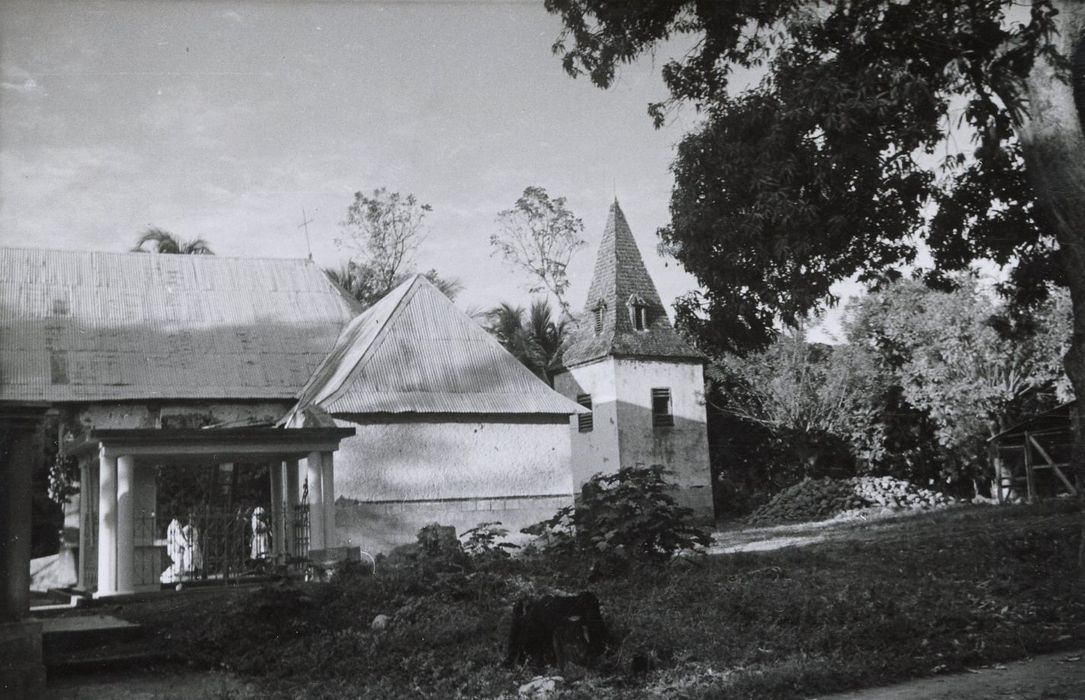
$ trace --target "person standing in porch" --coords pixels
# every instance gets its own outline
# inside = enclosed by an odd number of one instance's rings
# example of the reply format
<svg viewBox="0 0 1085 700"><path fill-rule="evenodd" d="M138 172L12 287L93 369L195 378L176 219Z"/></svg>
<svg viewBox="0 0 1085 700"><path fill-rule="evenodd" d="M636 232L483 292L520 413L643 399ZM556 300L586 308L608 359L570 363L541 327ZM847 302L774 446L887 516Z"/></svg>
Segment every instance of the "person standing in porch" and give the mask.
<svg viewBox="0 0 1085 700"><path fill-rule="evenodd" d="M160 582L165 583L172 583L180 581L184 567L185 539L180 521L175 517L169 523L166 533L166 553L170 562L168 568L160 574Z"/></svg>
<svg viewBox="0 0 1085 700"><path fill-rule="evenodd" d="M257 506L253 512L251 521L252 535L250 558L254 560L264 560L269 556L270 550L270 527L265 509L261 506Z"/></svg>
<svg viewBox="0 0 1085 700"><path fill-rule="evenodd" d="M195 577L203 568L203 564L202 549L199 542L200 534L199 530L196 526L194 517L191 513L188 517L186 525L182 528L182 532L185 542L185 549L183 559L183 567L184 573L188 576Z"/></svg>

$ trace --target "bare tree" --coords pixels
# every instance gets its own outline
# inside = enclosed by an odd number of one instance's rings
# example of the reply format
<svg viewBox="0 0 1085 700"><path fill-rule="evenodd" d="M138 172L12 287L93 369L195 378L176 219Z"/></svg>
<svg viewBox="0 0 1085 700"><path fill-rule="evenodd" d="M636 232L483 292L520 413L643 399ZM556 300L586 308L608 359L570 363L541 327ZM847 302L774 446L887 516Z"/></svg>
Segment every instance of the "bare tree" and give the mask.
<svg viewBox="0 0 1085 700"><path fill-rule="evenodd" d="M404 195L381 188L368 195L356 191L354 201L348 210L346 219L340 223L342 234L334 240L338 248L352 250L352 260L364 273L378 298L392 289L413 266L413 256L423 239L422 224L424 217L433 209L427 204L421 204L412 194Z"/></svg>
<svg viewBox="0 0 1085 700"><path fill-rule="evenodd" d="M551 198L544 188L529 185L511 209L500 212L497 219L501 231L490 236L490 244L507 262L531 275L533 282L529 289L531 293L549 292L556 298L563 316L569 315L569 305L564 297L569 285L567 267L572 257L585 243L582 237L584 223L567 209L565 197Z"/></svg>

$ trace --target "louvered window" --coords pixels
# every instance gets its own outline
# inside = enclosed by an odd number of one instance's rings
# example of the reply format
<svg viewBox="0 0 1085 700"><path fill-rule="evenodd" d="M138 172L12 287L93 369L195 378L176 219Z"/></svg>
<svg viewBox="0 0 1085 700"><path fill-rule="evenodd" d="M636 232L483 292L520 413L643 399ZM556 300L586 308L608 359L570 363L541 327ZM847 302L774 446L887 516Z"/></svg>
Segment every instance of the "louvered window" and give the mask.
<svg viewBox="0 0 1085 700"><path fill-rule="evenodd" d="M652 415L654 427L659 427L674 426L674 421L671 405L671 394L669 388L652 388Z"/></svg>
<svg viewBox="0 0 1085 700"><path fill-rule="evenodd" d="M593 429L593 413L587 413L585 414L578 414L578 426L579 432L591 432ZM577 403L592 412L592 400L590 394L581 394L577 396Z"/></svg>
<svg viewBox="0 0 1085 700"><path fill-rule="evenodd" d="M594 308L595 322L595 333L597 334L602 333L605 318L606 306L605 302L601 302Z"/></svg>

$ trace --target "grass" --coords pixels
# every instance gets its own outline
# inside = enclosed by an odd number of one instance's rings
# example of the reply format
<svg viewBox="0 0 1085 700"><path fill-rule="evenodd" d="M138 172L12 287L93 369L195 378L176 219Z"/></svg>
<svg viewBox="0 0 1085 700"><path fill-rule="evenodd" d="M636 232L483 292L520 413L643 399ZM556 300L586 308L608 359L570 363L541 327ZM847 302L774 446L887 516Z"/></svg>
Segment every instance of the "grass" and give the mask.
<svg viewBox="0 0 1085 700"><path fill-rule="evenodd" d="M604 614L622 641L598 670L576 671L563 697L797 698L996 663L1085 643L1085 604L1076 564L1082 517L1076 504L1055 503L1016 508L964 508L910 518L844 525L823 543L807 547L714 556L678 567L637 569L624 577L588 584L586 566L539 561L514 562L466 574L408 565L383 568L380 575L329 584L228 591L218 596L165 595L163 599L128 605L118 614L156 627L158 643L175 648L199 665L224 667L255 678L270 697L491 697L512 693L533 675L532 670L500 668L512 601L523 592L553 588L575 591L591 587L603 602ZM636 654L656 661L649 673L631 674L629 660ZM393 616L388 631L372 632L369 624L377 613Z"/></svg>

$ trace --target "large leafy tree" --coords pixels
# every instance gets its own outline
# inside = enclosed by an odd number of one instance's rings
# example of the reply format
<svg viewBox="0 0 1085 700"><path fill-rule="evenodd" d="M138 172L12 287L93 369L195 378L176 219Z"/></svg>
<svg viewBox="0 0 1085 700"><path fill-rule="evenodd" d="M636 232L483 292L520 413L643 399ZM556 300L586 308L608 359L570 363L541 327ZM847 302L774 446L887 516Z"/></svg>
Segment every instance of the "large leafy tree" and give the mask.
<svg viewBox="0 0 1085 700"><path fill-rule="evenodd" d="M1069 314L1065 291L1057 291L1026 318L1016 315L984 294L972 280L962 279L952 292L933 290L913 280L902 280L865 296L849 307L846 325L850 345L869 353L884 379L875 383L882 391L871 394L878 411L890 414L854 434L857 450L873 462L892 459L886 433L896 423L921 427L928 422L940 451L940 478L951 480L981 476L977 471L984 462L985 440L1026 415L1052 407L1069 392L1058 359L1064 354L1069 337Z"/></svg>
<svg viewBox="0 0 1085 700"><path fill-rule="evenodd" d="M693 104L704 119L678 146L670 224L660 231L664 243L699 280L706 291L685 297L678 317L696 330L707 347L749 347L767 343L774 323L794 321L831 298L830 285L851 276L877 281L898 265L912 263L922 242L933 252L935 282L983 257L1012 267L1010 290L1023 302L1038 300L1051 281L1069 286L1074 312L1073 342L1065 364L1077 395L1085 397L1085 3L1072 0L1034 0L1030 4L993 0L843 0L836 2L785 0L652 0L616 4L607 0L546 0L547 9L561 16L565 29L555 45L569 74L586 74L600 87L612 85L618 68L678 33L697 37L694 48L662 69L671 96L649 110L659 123L673 104ZM761 79L743 90L729 84L735 68L761 71ZM1085 462L1079 414L1077 460ZM972 139L969 151L952 149Z"/></svg>
<svg viewBox="0 0 1085 700"><path fill-rule="evenodd" d="M148 227L140 237L136 245L132 248L132 252L152 252L162 254L189 254L214 255L207 241L202 238L185 239L158 227Z"/></svg>
<svg viewBox="0 0 1085 700"><path fill-rule="evenodd" d="M802 330L780 336L763 351L740 356L728 353L716 359L705 373L711 385L708 395L714 408L741 420L758 424L768 429L774 440L786 446L786 451L800 475L812 476L822 468L848 466L843 464L820 464L824 461L845 462L848 451L846 441L858 428L868 423L869 397L879 376L867 353L847 345L833 346L808 342Z"/></svg>

